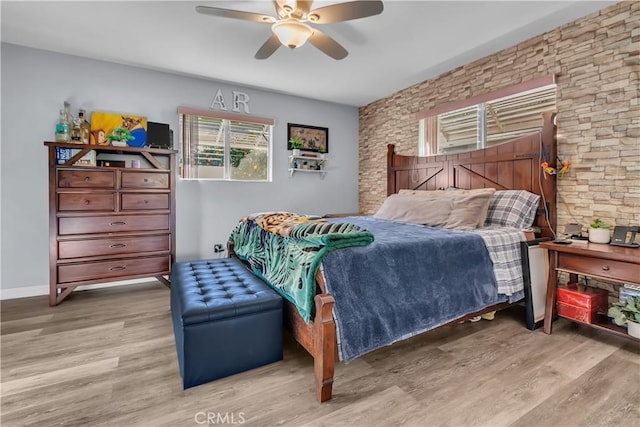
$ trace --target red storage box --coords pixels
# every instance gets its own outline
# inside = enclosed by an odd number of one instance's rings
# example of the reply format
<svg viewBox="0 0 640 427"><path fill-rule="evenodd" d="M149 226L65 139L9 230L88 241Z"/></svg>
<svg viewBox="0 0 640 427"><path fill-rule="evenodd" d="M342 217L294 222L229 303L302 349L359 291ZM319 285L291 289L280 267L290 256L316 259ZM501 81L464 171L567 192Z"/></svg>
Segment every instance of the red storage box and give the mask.
<svg viewBox="0 0 640 427"><path fill-rule="evenodd" d="M572 319L580 322L587 323L592 323L595 318L597 311L564 303L559 301L557 304L558 315L564 317Z"/></svg>
<svg viewBox="0 0 640 427"><path fill-rule="evenodd" d="M595 313L606 313L608 306L608 292L605 290L581 286L577 286L569 284L568 287L559 287L557 290L557 309L559 315L565 317L586 323L591 323L595 318Z"/></svg>

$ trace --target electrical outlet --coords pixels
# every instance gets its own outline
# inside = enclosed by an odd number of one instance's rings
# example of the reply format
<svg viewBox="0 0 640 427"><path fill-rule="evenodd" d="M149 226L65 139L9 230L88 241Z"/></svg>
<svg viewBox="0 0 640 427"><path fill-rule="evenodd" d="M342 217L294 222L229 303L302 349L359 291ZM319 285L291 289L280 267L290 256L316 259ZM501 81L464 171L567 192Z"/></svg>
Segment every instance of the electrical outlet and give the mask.
<svg viewBox="0 0 640 427"><path fill-rule="evenodd" d="M215 244L214 247L214 253L219 253L224 251L224 246L221 244Z"/></svg>

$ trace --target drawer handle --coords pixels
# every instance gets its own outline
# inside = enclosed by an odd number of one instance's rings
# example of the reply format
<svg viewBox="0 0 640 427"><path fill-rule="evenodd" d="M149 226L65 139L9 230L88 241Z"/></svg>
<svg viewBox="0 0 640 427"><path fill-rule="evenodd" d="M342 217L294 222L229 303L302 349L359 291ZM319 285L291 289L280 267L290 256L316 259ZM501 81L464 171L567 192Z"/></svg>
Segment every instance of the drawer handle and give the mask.
<svg viewBox="0 0 640 427"><path fill-rule="evenodd" d="M605 266L602 266L602 270L605 271L609 271L610 269L611 268L607 265L603 265Z"/></svg>
<svg viewBox="0 0 640 427"><path fill-rule="evenodd" d="M85 182L89 182L90 181L90 177L88 176L87 175L84 179Z"/></svg>
<svg viewBox="0 0 640 427"><path fill-rule="evenodd" d="M149 202L149 201L145 199L144 202L146 204L150 203Z"/></svg>
<svg viewBox="0 0 640 427"><path fill-rule="evenodd" d="M112 267L108 269L111 271L121 271L126 269L126 266L115 266L117 267Z"/></svg>
<svg viewBox="0 0 640 427"><path fill-rule="evenodd" d="M85 205L89 205L90 204L90 200L86 199L85 198L84 203Z"/></svg>
<svg viewBox="0 0 640 427"><path fill-rule="evenodd" d="M146 183L148 182L148 179L146 178L145 177L143 181Z"/></svg>
<svg viewBox="0 0 640 427"><path fill-rule="evenodd" d="M114 221L116 222L112 222L108 225L113 226L119 226L126 225L126 222L120 221Z"/></svg>
<svg viewBox="0 0 640 427"><path fill-rule="evenodd" d="M128 245L120 243L118 244L113 244L109 245L109 248L123 248L127 246Z"/></svg>

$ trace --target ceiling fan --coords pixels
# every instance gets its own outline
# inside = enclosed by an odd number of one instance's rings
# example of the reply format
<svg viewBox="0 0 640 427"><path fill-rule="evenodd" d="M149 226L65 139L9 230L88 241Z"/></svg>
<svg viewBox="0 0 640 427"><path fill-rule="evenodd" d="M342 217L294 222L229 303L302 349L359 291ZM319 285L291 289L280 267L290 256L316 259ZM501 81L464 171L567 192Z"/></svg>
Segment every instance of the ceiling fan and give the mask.
<svg viewBox="0 0 640 427"><path fill-rule="evenodd" d="M271 24L272 34L255 54L255 59L265 59L269 57L282 45L286 46L292 49L300 47L307 41L327 55L337 60L345 58L348 54L347 50L332 38L307 23L326 24L346 21L380 14L383 10L382 0L353 1L326 6L311 10L312 1L292 0L274 0L277 17L255 13L207 6L196 6L197 13L215 16Z"/></svg>

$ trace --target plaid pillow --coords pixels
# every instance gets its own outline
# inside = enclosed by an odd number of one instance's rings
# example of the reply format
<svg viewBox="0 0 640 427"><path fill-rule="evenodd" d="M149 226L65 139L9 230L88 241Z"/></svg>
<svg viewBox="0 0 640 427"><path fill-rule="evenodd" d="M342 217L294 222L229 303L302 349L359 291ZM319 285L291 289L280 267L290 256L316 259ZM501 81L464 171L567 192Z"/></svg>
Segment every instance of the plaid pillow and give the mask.
<svg viewBox="0 0 640 427"><path fill-rule="evenodd" d="M524 190L501 190L494 193L490 199L487 215L485 222L485 226L497 225L523 229L531 226L535 218L540 196Z"/></svg>

